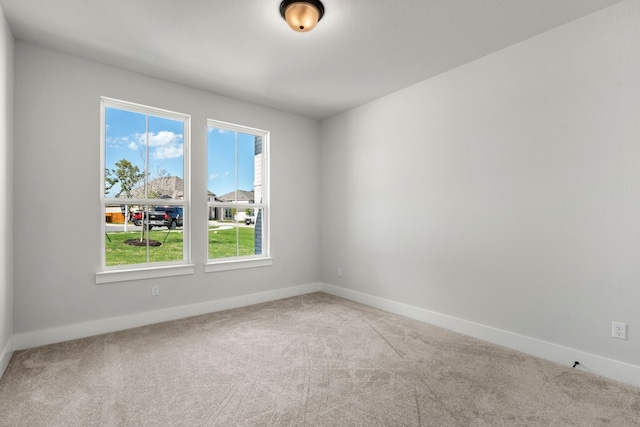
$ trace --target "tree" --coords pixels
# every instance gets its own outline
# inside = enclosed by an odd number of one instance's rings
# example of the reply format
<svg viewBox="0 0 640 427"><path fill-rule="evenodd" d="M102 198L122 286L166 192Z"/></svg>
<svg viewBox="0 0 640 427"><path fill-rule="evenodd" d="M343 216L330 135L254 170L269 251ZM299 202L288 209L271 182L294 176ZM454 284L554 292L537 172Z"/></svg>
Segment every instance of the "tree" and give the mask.
<svg viewBox="0 0 640 427"><path fill-rule="evenodd" d="M149 177L147 181L149 185L148 194L148 198L153 199L160 198L160 192L158 186L158 182L161 179L166 179L170 177L169 173L164 169L157 167L153 174L149 173L148 175ZM152 186L155 182L155 187Z"/></svg>
<svg viewBox="0 0 640 427"><path fill-rule="evenodd" d="M118 181L117 178L111 176L111 173L109 169L105 167L105 194L109 192Z"/></svg>
<svg viewBox="0 0 640 427"><path fill-rule="evenodd" d="M115 163L116 169L105 170L105 180L106 186L110 190L115 184L119 184L120 188L118 193L114 196L117 198L124 194L126 198L131 198L131 192L135 186L144 176L144 172L140 170L138 166L134 165L127 159L122 159Z"/></svg>
<svg viewBox="0 0 640 427"><path fill-rule="evenodd" d="M116 184L119 184L119 190L115 197L118 198L123 195L127 198L131 198L131 192L136 184L142 179L144 178L144 172L140 171L139 167L132 164L128 159L122 159L115 163L116 168L110 170L105 167L105 193L110 191ZM125 217L125 231L127 222L130 219ZM130 207L127 207L126 211L129 211Z"/></svg>

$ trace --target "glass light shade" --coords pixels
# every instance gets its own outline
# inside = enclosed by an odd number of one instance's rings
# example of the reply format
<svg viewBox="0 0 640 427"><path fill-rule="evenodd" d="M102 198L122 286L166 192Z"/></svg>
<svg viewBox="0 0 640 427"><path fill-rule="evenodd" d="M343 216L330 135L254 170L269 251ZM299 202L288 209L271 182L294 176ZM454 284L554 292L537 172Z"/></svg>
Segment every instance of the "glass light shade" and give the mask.
<svg viewBox="0 0 640 427"><path fill-rule="evenodd" d="M311 30L314 28L321 17L319 9L313 5L303 1L295 2L286 7L284 14L285 20L292 29L298 32L306 32Z"/></svg>

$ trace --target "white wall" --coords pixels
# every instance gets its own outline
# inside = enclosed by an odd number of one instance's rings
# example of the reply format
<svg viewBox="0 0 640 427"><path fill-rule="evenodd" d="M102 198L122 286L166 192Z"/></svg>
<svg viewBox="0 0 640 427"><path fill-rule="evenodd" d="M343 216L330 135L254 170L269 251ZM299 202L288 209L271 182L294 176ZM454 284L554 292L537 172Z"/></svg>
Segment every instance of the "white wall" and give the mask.
<svg viewBox="0 0 640 427"><path fill-rule="evenodd" d="M0 6L0 172L0 210L3 214L3 219L0 223L0 377L4 371L12 354L13 314L13 246L12 230L13 226L13 202L12 155L13 137L12 133L13 125L12 113L13 103L13 38L5 19L4 14Z"/></svg>
<svg viewBox="0 0 640 427"><path fill-rule="evenodd" d="M629 0L335 117L322 122L322 194L321 280L347 290L346 295L362 294L407 305L503 331L633 365L640 366L640 98L640 3ZM628 322L629 340L623 341L611 338L611 321ZM342 278L335 277L337 268L342 267Z"/></svg>
<svg viewBox="0 0 640 427"><path fill-rule="evenodd" d="M17 347L28 345L30 340L22 338L31 332L201 303L316 283L319 276L318 210L319 172L319 124L315 121L140 75L18 41L15 47L15 212L19 220L15 224L15 330ZM100 264L100 161L99 145L100 95L190 114L192 118L192 209L192 243L196 274L189 276L96 285L94 275ZM207 117L271 131L271 201L272 211L271 236L273 267L205 274L203 268L206 258L207 236L205 231L207 218L206 198L197 199L198 194L206 194L206 123ZM305 206L305 223L290 217L292 194L299 206ZM151 298L151 284L160 283L161 296Z"/></svg>

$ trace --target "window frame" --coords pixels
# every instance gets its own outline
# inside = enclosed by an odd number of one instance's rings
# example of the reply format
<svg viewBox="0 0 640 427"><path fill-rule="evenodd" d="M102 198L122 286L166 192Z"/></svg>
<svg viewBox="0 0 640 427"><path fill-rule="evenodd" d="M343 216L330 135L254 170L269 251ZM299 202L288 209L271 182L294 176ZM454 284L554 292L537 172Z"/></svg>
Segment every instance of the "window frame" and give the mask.
<svg viewBox="0 0 640 427"><path fill-rule="evenodd" d="M191 261L191 194L190 190L191 168L191 115L107 97L100 97L100 191L101 231L100 268L96 275L96 284L142 279L192 274L196 270ZM183 122L183 198L179 200L164 199L136 198L127 199L127 204L150 205L161 205L182 206L184 215L183 228L183 255L182 260L159 262L150 262L135 264L111 266L106 266L106 205L122 204L122 198L109 197L105 196L106 141L106 108L113 108Z"/></svg>
<svg viewBox="0 0 640 427"><path fill-rule="evenodd" d="M270 132L265 130L207 118L207 192L208 190L208 181L209 167L208 163L209 147L208 133L211 128L219 129L252 135L262 139L261 165L260 165L262 189L262 202L258 202L248 205L235 202L219 202L207 200L206 230L207 234L206 245L206 257L205 272L214 272L250 268L270 266L272 262L270 243L270 186L269 163ZM260 209L262 213L262 245L261 254L229 257L213 259L209 258L209 213L211 208L234 209L239 210L248 206L252 209ZM239 159L235 158L235 168ZM235 191L240 190L236 187Z"/></svg>

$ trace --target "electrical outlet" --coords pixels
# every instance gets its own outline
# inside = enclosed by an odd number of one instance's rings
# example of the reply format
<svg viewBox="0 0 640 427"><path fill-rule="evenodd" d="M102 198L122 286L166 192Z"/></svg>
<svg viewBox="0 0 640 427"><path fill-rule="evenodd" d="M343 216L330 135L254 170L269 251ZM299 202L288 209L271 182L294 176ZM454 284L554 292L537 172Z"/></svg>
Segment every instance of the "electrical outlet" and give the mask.
<svg viewBox="0 0 640 427"><path fill-rule="evenodd" d="M337 268L336 275L337 273L337 277L342 277L342 270L341 268Z"/></svg>
<svg viewBox="0 0 640 427"><path fill-rule="evenodd" d="M160 291L159 286L160 285L154 285L152 286L151 295L154 296L159 296Z"/></svg>
<svg viewBox="0 0 640 427"><path fill-rule="evenodd" d="M615 338L625 340L627 339L627 324L618 322L612 322L612 336Z"/></svg>

